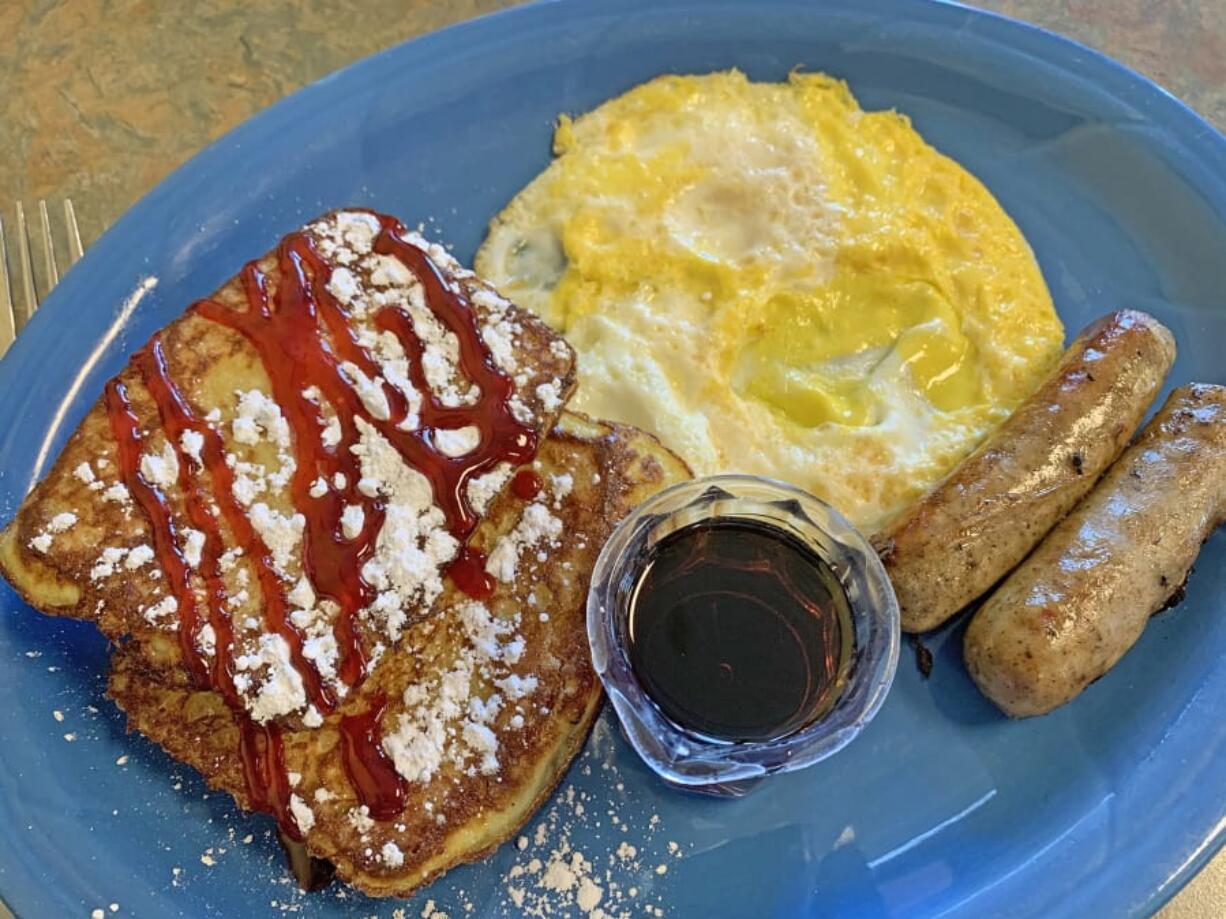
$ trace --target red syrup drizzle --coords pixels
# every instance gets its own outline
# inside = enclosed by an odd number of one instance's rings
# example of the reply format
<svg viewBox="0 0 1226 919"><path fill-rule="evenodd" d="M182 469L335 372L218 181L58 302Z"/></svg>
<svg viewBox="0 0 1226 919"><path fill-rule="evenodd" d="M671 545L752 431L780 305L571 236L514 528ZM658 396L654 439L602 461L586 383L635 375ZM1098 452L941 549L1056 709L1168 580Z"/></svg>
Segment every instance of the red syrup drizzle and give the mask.
<svg viewBox="0 0 1226 919"><path fill-rule="evenodd" d="M495 588L494 578L484 570L488 559L486 553L466 545L448 568L448 574L457 588L467 595L478 600L488 599L493 593Z"/></svg>
<svg viewBox="0 0 1226 919"><path fill-rule="evenodd" d="M538 495L543 487L543 483L540 475L532 469L523 469L516 474L511 483L511 490L516 496L525 501L530 501Z"/></svg>
<svg viewBox="0 0 1226 919"><path fill-rule="evenodd" d="M192 307L200 315L240 331L257 350L272 382L273 393L291 430L296 466L290 485L291 501L305 519L304 566L316 593L337 603L342 610L334 625L341 659L340 676L349 686L358 683L365 669L365 659L352 624L357 612L373 600L373 591L362 579L359 570L372 553L384 513L382 501L359 493L360 464L350 448L359 441L356 417L367 417L358 396L341 375L340 362L321 334L317 320L316 299L307 278L299 250L306 245L306 237L298 233L282 242L278 254L283 279L273 301L264 275L254 261L243 268L241 276L249 307L242 313L205 300ZM319 407L302 393L313 384L335 408L341 429L341 442L331 449L323 443L324 424ZM340 518L348 504L357 504L364 511L363 526L356 540L343 539ZM320 497L311 497L312 486L322 476L329 486ZM343 488L336 488L337 475L343 476Z"/></svg>
<svg viewBox="0 0 1226 919"><path fill-rule="evenodd" d="M230 327L245 336L259 354L293 435L297 464L291 487L293 503L307 521L304 545L304 564L316 593L337 603L341 611L335 623L342 680L355 686L365 673L365 656L354 626L355 616L374 599L374 591L361 577L361 567L373 552L383 515L383 503L356 490L361 468L351 449L359 440L358 419L371 426L397 449L408 465L426 475L452 536L466 542L479 520L465 494L468 481L502 463L520 465L534 458L539 440L534 428L518 421L510 410L514 382L496 366L483 340L471 303L422 250L401 237L405 227L393 218L375 214L381 225L373 250L399 259L421 282L429 310L458 340L460 370L480 391L475 404L445 407L428 387L421 361L425 349L408 314L398 307L384 307L375 317L375 326L395 335L409 358L409 378L422 397L419 428L408 432L400 427L410 415L405 395L384 381L381 388L389 406L389 418L374 418L347 379L340 365L349 361L371 379L380 374L379 364L357 340L345 309L327 289L332 270L304 231L288 235L277 248L280 282L272 293L257 262L247 264L241 274L248 308L240 311L212 301L200 301L192 309L205 318ZM476 426L479 445L461 457L448 457L434 447L435 430ZM302 393L314 384L333 408L342 435L335 447L324 446L321 409ZM345 540L340 533L341 514L349 503L364 509L364 527L355 540ZM331 488L320 498L310 497L311 486L321 474L331 484L337 471L344 475L344 488Z"/></svg>
<svg viewBox="0 0 1226 919"><path fill-rule="evenodd" d="M128 490L149 521L157 559L167 578L171 592L178 606L180 651L185 665L197 685L204 686L209 684L209 672L194 644L199 620L195 595L189 583L189 568L178 546L175 525L169 508L162 494L145 479L140 470L143 440L138 419L132 409L124 384L115 378L106 385L105 398L111 432L116 442L121 475Z"/></svg>
<svg viewBox="0 0 1226 919"><path fill-rule="evenodd" d="M244 713L237 713L240 732L240 754L250 807L255 810L273 813L282 832L294 840L301 843L303 836L290 807L292 793L284 757L284 748L281 728L274 723L259 725Z"/></svg>
<svg viewBox="0 0 1226 919"><path fill-rule="evenodd" d="M371 699L370 709L360 714L343 716L339 725L343 743L343 761L351 784L374 820L389 820L400 814L404 809L408 786L382 747L380 722L387 705L386 694L380 693Z"/></svg>
<svg viewBox="0 0 1226 919"><path fill-rule="evenodd" d="M123 384L113 379L106 387L105 398L111 430L117 443L121 474L126 486L149 521L158 562L167 577L178 608L180 649L187 670L198 687L217 690L235 715L240 733L240 750L248 799L254 809L273 813L284 833L297 840L303 839L289 806L290 792L280 730L274 725L259 726L248 717L233 683L232 624L224 605L226 593L219 566L220 532L197 481L194 460L184 454L177 442L182 431L191 429L207 433L202 457L208 457L209 438L220 441L215 432L197 423L166 374L160 343L157 336L134 358L156 402L179 461L179 483L182 488L189 521L205 535L200 564L216 645L211 668L195 644L199 619L188 566L178 546L176 529L166 498L144 479L140 471L143 437Z"/></svg>
<svg viewBox="0 0 1226 919"><path fill-rule="evenodd" d="M302 634L290 623L285 584L273 564L270 551L233 494L234 472L226 461L224 441L215 429L199 420L170 377L159 334L132 358L154 400L168 440L176 451L179 467L179 483L184 493L186 510L192 526L205 534L200 567L208 588L210 619L217 637L217 653L214 659L213 688L232 689L232 626L224 605L226 589L221 577L220 558L224 551L224 541L200 480L200 464L180 446L184 432L198 433L202 439L201 460L213 484L212 493L236 543L255 567L263 604L263 616L266 624L286 641L294 667L300 672L310 699L321 711L328 712L336 705L335 695L322 683L318 671L304 658Z"/></svg>
<svg viewBox="0 0 1226 919"><path fill-rule="evenodd" d="M417 276L432 314L457 338L462 375L479 390L475 404L445 407L426 382L422 361L425 349L408 314L398 307L385 307L374 317L376 328L394 334L409 359L409 379L422 397L419 426L410 432L401 428L411 412L405 394L385 382L381 386L389 408L388 418L373 417L340 367L348 361L373 380L381 368L355 336L346 310L327 289L332 270L304 231L288 235L277 249L280 282L272 292L257 261L247 264L240 275L248 306L240 311L207 299L191 307L196 314L238 331L256 348L292 434L296 464L290 490L294 507L305 516L304 567L317 595L333 600L341 609L333 625L340 654L339 674L348 686L356 686L366 673L365 655L353 621L375 596L360 573L373 551L385 512L382 499L362 494L357 488L361 469L352 447L360 441L359 419L384 436L410 465L427 477L451 534L463 544L473 532L479 519L467 497L467 482L501 464L521 465L534 459L539 441L536 429L517 420L510 407L515 385L496 365L482 337L471 302L422 249L402 238L406 228L392 217L374 214L381 226L373 250L397 258ZM348 716L346 767L351 782L370 811L393 816L403 807L403 792L389 791L399 778L383 752L378 730L384 701L364 715ZM262 753L256 737L244 738L244 767L249 789L262 789L264 798L252 797L274 808L289 800L277 728L264 729ZM495 582L484 572L485 555L465 547L447 571L457 586L476 597L490 596ZM461 457L448 457L435 447L434 431L475 426L480 434L476 448ZM334 412L342 434L331 448L323 442L325 423L319 406L302 392L315 385ZM363 528L354 540L343 538L340 516L351 503L363 508ZM312 486L321 475L330 486L321 497L311 496Z"/></svg>

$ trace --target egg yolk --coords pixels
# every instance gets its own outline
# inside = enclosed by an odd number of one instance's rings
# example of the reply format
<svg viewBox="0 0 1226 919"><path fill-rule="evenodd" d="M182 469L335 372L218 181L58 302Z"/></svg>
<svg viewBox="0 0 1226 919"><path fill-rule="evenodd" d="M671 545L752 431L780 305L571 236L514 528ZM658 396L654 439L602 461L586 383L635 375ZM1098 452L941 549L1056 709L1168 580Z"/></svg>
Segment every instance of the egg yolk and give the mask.
<svg viewBox="0 0 1226 919"><path fill-rule="evenodd" d="M832 282L809 292L781 294L748 311L759 318L742 326L748 344L738 354L732 380L740 393L761 400L799 424L809 428L828 422L866 426L879 421L877 398L872 390L873 372L895 354L899 359L889 365L908 374L912 385L944 412L981 402L983 394L978 366L970 358L974 348L960 330L956 311L929 283L868 275L840 275Z"/></svg>
<svg viewBox="0 0 1226 919"><path fill-rule="evenodd" d="M621 298L653 299L659 293L685 292L713 336L711 343L739 396L755 400L800 426L877 424L883 411L874 372L901 374L939 411L950 413L991 402L995 398L973 338L964 331L965 319L985 306L972 301L987 292L1007 304L1016 290L1029 295L1032 278L1008 278L1008 268L993 270L993 250L1017 238L981 225L984 214L999 215L985 189L953 162L934 155L902 117L890 112L862 114L843 84L816 75L793 77L811 136L804 137L821 178L807 187L785 175L771 206L763 206L777 165L768 161L772 152L740 151L742 172L754 175L752 184L731 182L683 142L651 139L639 126L636 110L607 121L601 150L557 177L554 195L578 203L558 232L565 261L551 297L550 320L564 330ZM781 242L769 239L782 200L784 213L809 213L809 223L786 227L801 255L797 266L780 257ZM678 103L663 87L644 87L640 104L656 113ZM563 119L555 142L560 153L577 144L570 121ZM804 278L807 265L817 266L831 252L833 265ZM675 313L680 309L671 298L660 310ZM1006 267L1018 259L996 259Z"/></svg>
<svg viewBox="0 0 1226 919"><path fill-rule="evenodd" d="M1029 394L1060 354L1063 330L1030 247L1007 213L973 174L926 143L903 113L862 110L845 83L822 74L792 73L786 83L755 83L736 71L698 76L664 76L641 85L576 119L560 118L554 141L556 160L495 220L476 266L509 296L562 331L580 356L576 410L650 429L681 454L698 474L737 470L790 480L829 501L860 525L876 524L930 486Z"/></svg>

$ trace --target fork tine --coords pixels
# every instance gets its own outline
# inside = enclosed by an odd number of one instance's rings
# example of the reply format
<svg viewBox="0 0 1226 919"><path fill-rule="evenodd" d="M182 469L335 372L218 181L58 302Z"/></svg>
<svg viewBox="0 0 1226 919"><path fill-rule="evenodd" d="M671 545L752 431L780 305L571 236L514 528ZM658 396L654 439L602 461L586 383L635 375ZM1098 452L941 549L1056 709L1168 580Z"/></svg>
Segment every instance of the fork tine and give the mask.
<svg viewBox="0 0 1226 919"><path fill-rule="evenodd" d="M59 274L55 254L51 225L45 200L39 198L39 207L46 275L48 283L47 287L48 293L59 283Z"/></svg>
<svg viewBox="0 0 1226 919"><path fill-rule="evenodd" d="M15 339L16 331L15 315L7 265L7 254L5 242L3 215L0 213L0 356L2 356Z"/></svg>
<svg viewBox="0 0 1226 919"><path fill-rule="evenodd" d="M21 282L25 303L24 321L28 322L33 315L38 306L38 300L34 280L29 239L24 210L19 200L16 205L17 223L17 237L18 259L22 275Z"/></svg>
<svg viewBox="0 0 1226 919"><path fill-rule="evenodd" d="M70 198L64 198L63 206L68 236L69 258L69 267L74 264L82 257L83 249L74 207Z"/></svg>

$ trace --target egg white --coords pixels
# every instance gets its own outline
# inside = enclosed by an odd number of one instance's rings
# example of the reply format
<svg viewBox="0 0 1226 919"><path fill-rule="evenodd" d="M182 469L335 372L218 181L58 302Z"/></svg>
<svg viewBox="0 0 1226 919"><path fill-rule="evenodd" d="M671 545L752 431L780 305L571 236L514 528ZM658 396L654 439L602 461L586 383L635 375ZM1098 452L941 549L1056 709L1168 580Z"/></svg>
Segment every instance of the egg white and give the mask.
<svg viewBox="0 0 1226 919"><path fill-rule="evenodd" d="M580 385L572 407L654 432L699 474L736 471L782 478L814 492L863 527L872 529L938 480L1027 394L1059 353L1062 331L1033 256L1012 221L974 178L924 143L905 118L889 113L862 113L843 84L819 75L795 75L789 84L754 84L735 71L698 77L665 77L641 86L558 128L558 158L494 219L475 268L508 295L561 330L578 352ZM841 350L815 326L830 319L778 310L779 297L808 297L846 282L840 329L883 309L881 300L931 291L941 308L885 341ZM780 336L780 315L822 356L785 367L769 401L752 392L754 376L779 368L771 352L754 357L754 342ZM925 342L956 343L969 394L944 400L916 380ZM795 377L798 397L846 379L856 405L867 406L853 421L809 420L788 410L788 381Z"/></svg>

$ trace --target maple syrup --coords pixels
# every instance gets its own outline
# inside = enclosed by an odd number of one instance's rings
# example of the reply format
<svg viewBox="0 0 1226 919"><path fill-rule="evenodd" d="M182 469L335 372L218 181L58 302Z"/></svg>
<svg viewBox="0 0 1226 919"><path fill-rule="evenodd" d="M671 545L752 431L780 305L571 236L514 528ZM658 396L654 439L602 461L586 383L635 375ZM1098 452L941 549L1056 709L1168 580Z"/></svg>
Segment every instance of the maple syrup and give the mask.
<svg viewBox="0 0 1226 919"><path fill-rule="evenodd" d="M833 707L846 683L850 669L854 634L848 597L831 567L802 540L775 526L736 518L707 520L680 528L653 546L631 595L627 623L629 660L637 678L663 714L682 729L711 739L733 742L761 742L788 736L814 722Z"/></svg>

